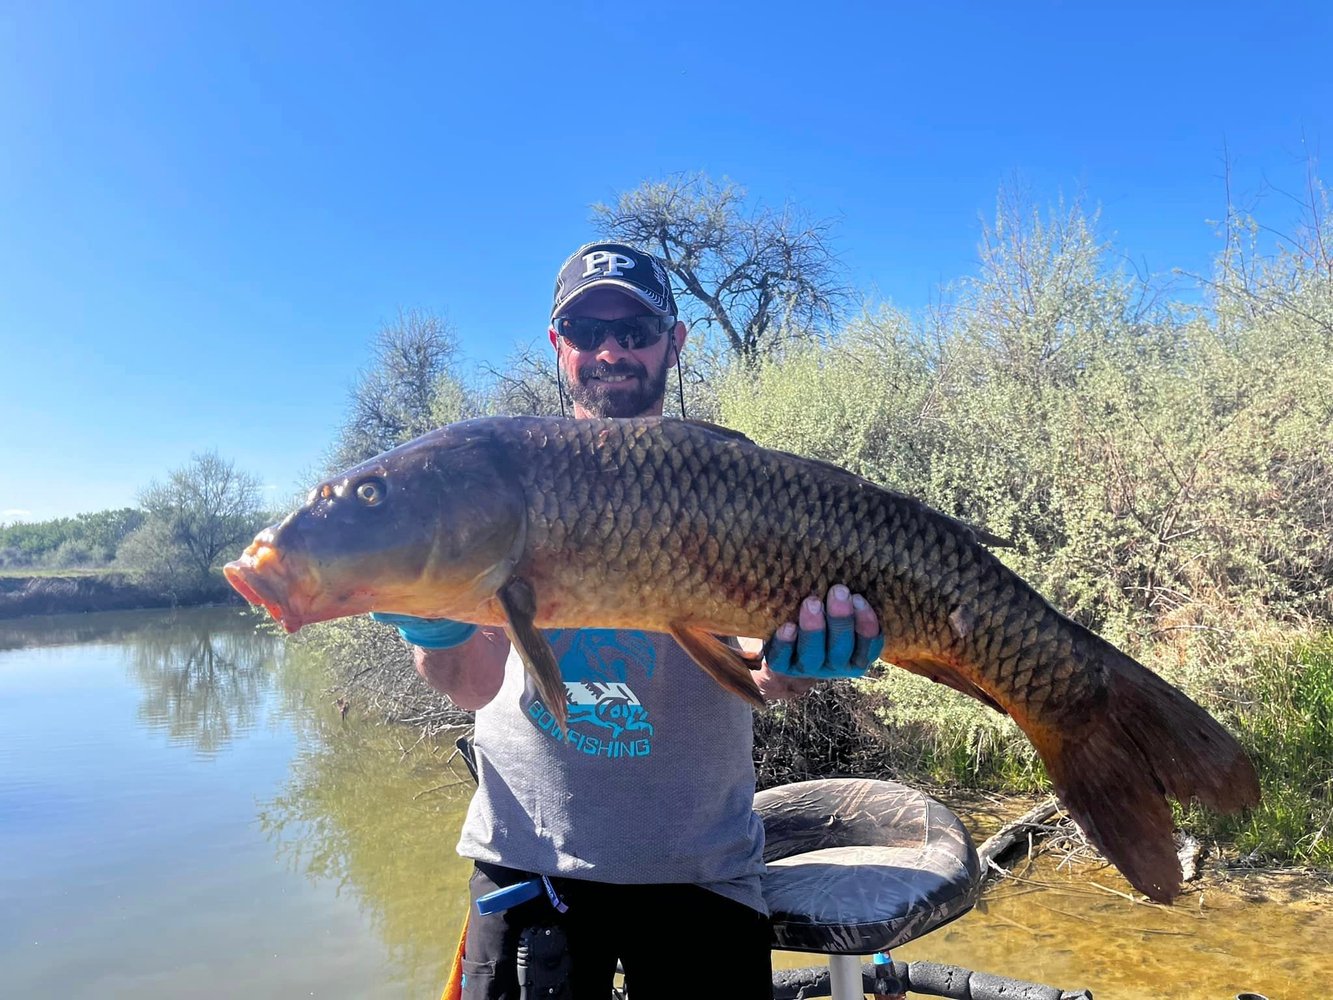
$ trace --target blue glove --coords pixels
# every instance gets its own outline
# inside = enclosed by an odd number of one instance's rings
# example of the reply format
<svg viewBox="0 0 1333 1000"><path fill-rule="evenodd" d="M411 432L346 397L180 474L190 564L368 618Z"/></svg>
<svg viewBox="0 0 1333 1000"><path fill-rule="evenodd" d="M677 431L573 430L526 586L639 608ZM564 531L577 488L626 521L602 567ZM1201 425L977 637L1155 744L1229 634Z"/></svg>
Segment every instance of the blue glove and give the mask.
<svg viewBox="0 0 1333 1000"><path fill-rule="evenodd" d="M445 649L458 646L470 639L477 629L475 624L446 619L430 619L391 613L371 612L370 616L373 620L396 627L403 639L415 646L427 649Z"/></svg>
<svg viewBox="0 0 1333 1000"><path fill-rule="evenodd" d="M856 634L854 615L826 617L826 629L798 631L794 641L780 639L776 631L766 644L764 654L766 663L770 670L776 673L813 679L855 678L863 676L878 657L884 646L882 633L870 639Z"/></svg>

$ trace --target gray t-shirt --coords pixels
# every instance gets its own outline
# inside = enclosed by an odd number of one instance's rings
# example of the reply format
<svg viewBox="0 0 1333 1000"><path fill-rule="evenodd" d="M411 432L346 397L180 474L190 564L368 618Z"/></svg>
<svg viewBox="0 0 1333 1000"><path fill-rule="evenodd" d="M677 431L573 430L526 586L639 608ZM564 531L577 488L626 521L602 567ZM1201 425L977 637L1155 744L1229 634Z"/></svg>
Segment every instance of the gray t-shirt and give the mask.
<svg viewBox="0 0 1333 1000"><path fill-rule="evenodd" d="M561 732L528 677L516 651L511 650L499 695L477 712L475 742L479 783L464 824L458 850L465 857L527 871L620 884L694 883L766 913L761 891L763 826L754 809L753 725L750 706L708 677L669 636L628 630L548 630L570 698L567 733Z"/></svg>

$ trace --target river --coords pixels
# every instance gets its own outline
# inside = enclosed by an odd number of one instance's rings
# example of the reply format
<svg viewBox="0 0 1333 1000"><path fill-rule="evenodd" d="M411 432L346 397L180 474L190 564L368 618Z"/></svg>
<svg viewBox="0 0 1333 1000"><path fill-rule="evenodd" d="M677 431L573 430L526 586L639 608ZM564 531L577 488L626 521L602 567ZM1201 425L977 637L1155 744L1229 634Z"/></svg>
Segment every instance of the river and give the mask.
<svg viewBox="0 0 1333 1000"><path fill-rule="evenodd" d="M448 746L432 749L338 710L318 668L274 636L257 631L251 614L228 608L58 616L0 623L0 995L29 998L322 997L436 997L460 929L468 867L453 850L471 784ZM895 951L895 958L952 963L1111 997L1229 998L1247 990L1286 1000L1322 995L1333 970L1333 897L1301 882L1296 893L1272 880L1191 892L1173 909L1138 904L1114 893L1126 887L1109 871L1062 873L1047 867L994 889L976 910L926 938ZM811 965L810 956L779 953L778 966ZM959 809L980 836L988 817Z"/></svg>

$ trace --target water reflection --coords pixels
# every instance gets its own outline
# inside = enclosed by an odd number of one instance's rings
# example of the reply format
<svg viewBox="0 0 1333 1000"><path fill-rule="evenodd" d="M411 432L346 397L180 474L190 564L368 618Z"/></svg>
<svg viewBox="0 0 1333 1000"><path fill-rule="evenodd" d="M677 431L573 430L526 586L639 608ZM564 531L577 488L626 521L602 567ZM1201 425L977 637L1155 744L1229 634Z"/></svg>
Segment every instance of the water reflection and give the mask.
<svg viewBox="0 0 1333 1000"><path fill-rule="evenodd" d="M232 623L223 630L216 630L206 618L190 622L193 627L150 630L121 640L127 651L129 672L143 694L137 717L149 728L164 732L172 742L191 745L201 754L212 755L255 726L261 699L272 682L275 646L272 637L255 631L238 631Z"/></svg>
<svg viewBox="0 0 1333 1000"><path fill-rule="evenodd" d="M456 944L467 902L467 882L471 864L458 857L455 847L472 786L461 760L453 760L447 739L440 747L406 746L391 731L358 722L354 712L345 719L328 703L306 717L308 729L283 793L260 806L259 821L284 863L313 880L332 880L342 893L354 894L391 953L408 996L433 995L439 988ZM319 667L299 652L290 656L280 684L295 698L307 696Z"/></svg>
<svg viewBox="0 0 1333 1000"><path fill-rule="evenodd" d="M148 729L165 733L171 742L190 746L210 757L255 726L263 696L271 685L275 660L284 649L273 633L257 628L260 618L249 611L232 607L46 616L0 621L0 651L81 646L113 647L123 652L130 678L143 694L137 718Z"/></svg>
<svg viewBox="0 0 1333 1000"><path fill-rule="evenodd" d="M332 890L283 873L255 822L256 801L280 789L297 741L278 710L273 688L274 637L256 633L253 618L225 608L65 616L0 623L0 779L0 856L14 863L0 866L0 996L70 998L121 996L153 1000L171 997L338 995L326 983L356 981L349 995L363 995L380 980L382 953L354 907L339 904Z"/></svg>
<svg viewBox="0 0 1333 1000"><path fill-rule="evenodd" d="M0 619L0 651L68 646L116 646L126 641L132 642L149 634L183 628L193 630L201 627L211 630L227 629L251 631L258 619L252 612L234 607L184 609L177 611L154 609L134 611L36 616L14 619Z"/></svg>

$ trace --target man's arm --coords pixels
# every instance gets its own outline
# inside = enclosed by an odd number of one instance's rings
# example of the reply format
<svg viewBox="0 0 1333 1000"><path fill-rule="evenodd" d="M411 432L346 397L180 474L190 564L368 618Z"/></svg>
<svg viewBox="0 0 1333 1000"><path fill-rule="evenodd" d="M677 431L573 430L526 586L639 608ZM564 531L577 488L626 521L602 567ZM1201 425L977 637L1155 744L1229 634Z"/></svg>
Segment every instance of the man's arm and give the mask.
<svg viewBox="0 0 1333 1000"><path fill-rule="evenodd" d="M510 642L503 630L496 628L480 628L464 643L449 648L431 649L413 646L414 660L417 671L431 687L449 697L458 708L473 712L489 703L498 693L504 677L504 667L510 648Z"/></svg>

